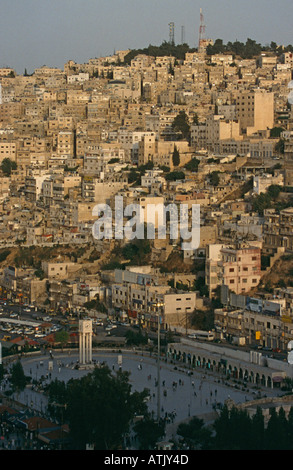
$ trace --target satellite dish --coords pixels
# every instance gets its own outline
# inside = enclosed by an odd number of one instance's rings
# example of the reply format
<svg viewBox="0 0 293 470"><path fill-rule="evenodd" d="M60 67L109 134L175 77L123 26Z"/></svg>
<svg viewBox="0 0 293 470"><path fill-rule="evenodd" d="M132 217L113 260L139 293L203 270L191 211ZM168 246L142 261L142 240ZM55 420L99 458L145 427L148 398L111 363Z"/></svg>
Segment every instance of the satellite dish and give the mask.
<svg viewBox="0 0 293 470"><path fill-rule="evenodd" d="M288 96L288 103L292 105L293 103L293 91L291 91Z"/></svg>
<svg viewBox="0 0 293 470"><path fill-rule="evenodd" d="M289 341L288 346L287 344L287 348L290 352L293 348L293 340Z"/></svg>
<svg viewBox="0 0 293 470"><path fill-rule="evenodd" d="M293 80L291 80L288 85L288 88L293 89Z"/></svg>
<svg viewBox="0 0 293 470"><path fill-rule="evenodd" d="M288 356L287 360L290 365L293 365L293 351L291 351L288 355Z"/></svg>

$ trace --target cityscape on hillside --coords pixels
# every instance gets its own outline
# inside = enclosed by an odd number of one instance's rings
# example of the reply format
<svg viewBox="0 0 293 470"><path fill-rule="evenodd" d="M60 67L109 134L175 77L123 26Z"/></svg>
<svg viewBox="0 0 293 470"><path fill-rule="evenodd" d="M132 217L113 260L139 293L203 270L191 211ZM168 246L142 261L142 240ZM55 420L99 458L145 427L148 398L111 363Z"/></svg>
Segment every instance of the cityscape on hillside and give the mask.
<svg viewBox="0 0 293 470"><path fill-rule="evenodd" d="M0 67L0 432L2 449L188 450L292 448L293 326L293 45L261 45L249 38L246 43L207 39L201 10L198 47L190 48L184 41L183 27L180 44L174 44L174 23L169 24L169 39L160 46L115 51L111 56L94 58L83 64L68 59L63 68L43 66L19 76L12 67ZM263 420L262 442L254 427L261 409ZM245 419L251 422L250 440L244 439L245 427ZM285 419L287 436L278 431ZM183 230L182 211L186 210L187 224Z"/></svg>

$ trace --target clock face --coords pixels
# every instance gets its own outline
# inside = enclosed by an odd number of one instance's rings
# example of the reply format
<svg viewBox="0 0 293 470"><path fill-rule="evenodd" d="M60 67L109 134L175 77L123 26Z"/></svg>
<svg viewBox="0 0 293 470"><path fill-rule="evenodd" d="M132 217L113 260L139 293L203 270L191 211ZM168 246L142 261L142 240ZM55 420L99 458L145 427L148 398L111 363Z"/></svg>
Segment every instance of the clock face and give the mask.
<svg viewBox="0 0 293 470"><path fill-rule="evenodd" d="M81 320L79 323L79 330L84 333L91 333L92 331L92 321L90 320Z"/></svg>

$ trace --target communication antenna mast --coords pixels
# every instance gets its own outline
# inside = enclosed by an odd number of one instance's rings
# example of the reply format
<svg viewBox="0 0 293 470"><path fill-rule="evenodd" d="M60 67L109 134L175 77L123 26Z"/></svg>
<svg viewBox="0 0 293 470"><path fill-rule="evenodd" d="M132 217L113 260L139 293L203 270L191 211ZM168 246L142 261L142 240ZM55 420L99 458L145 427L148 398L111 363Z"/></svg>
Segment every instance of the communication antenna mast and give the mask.
<svg viewBox="0 0 293 470"><path fill-rule="evenodd" d="M185 27L183 26L181 26L181 44L185 44Z"/></svg>
<svg viewBox="0 0 293 470"><path fill-rule="evenodd" d="M200 48L202 45L205 38L205 31L206 27L204 23L204 17L202 12L202 8L200 8L200 19L199 36L199 42L198 47Z"/></svg>
<svg viewBox="0 0 293 470"><path fill-rule="evenodd" d="M175 29L174 22L170 22L169 25L169 43L172 45L176 44L175 43Z"/></svg>

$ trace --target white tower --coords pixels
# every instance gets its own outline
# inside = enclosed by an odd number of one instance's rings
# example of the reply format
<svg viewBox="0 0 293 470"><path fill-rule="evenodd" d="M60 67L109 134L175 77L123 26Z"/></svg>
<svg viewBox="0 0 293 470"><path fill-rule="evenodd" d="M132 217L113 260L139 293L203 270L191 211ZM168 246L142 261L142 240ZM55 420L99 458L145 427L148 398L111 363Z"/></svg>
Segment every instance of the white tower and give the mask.
<svg viewBox="0 0 293 470"><path fill-rule="evenodd" d="M80 320L79 323L79 364L81 365L92 364L92 320L86 319L88 320Z"/></svg>

